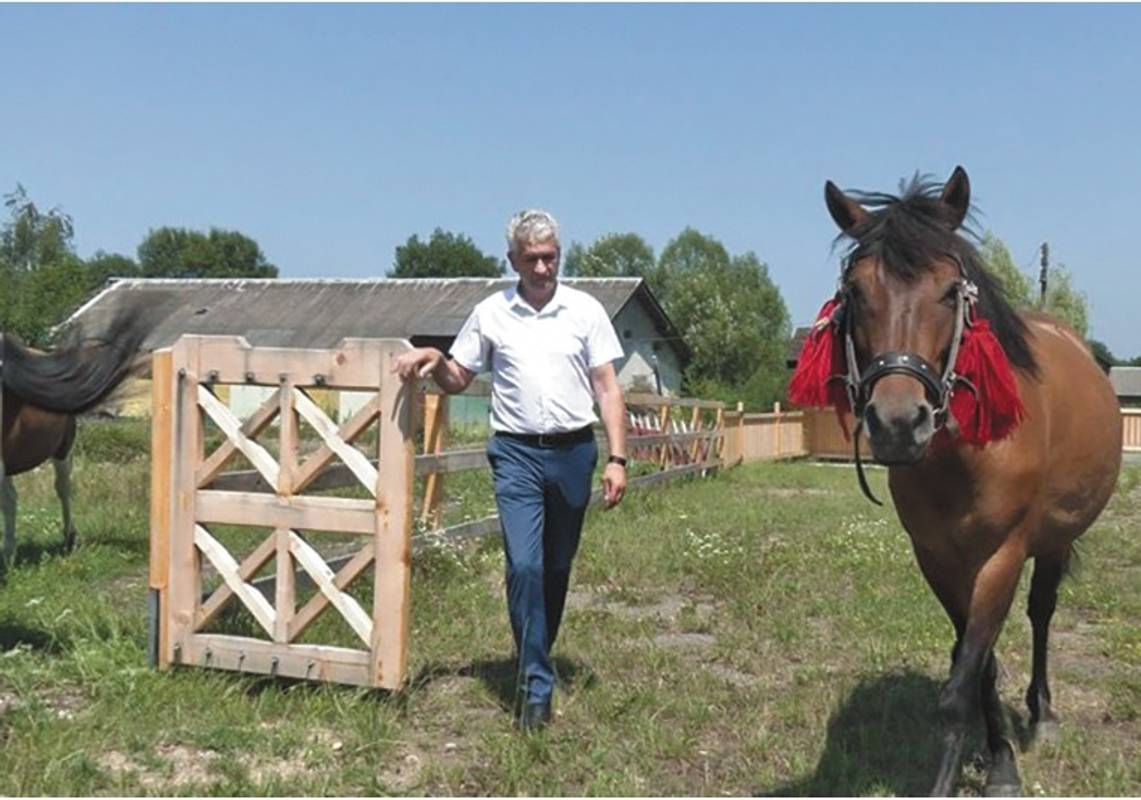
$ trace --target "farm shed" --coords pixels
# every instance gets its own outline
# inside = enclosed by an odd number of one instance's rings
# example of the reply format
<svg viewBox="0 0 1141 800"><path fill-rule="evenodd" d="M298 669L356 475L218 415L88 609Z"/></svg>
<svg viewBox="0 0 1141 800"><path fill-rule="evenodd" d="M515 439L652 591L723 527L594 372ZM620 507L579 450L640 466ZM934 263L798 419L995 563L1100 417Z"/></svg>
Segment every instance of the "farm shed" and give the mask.
<svg viewBox="0 0 1141 800"><path fill-rule="evenodd" d="M514 278L403 279L115 279L68 320L98 324L121 302L144 297L173 298L173 310L143 344L149 350L171 346L182 334L239 335L255 346L330 348L345 337L406 338L416 346L432 345L446 350L473 307L488 295L514 284ZM621 385L628 390L656 391L675 396L690 352L644 281L639 278L562 278L563 283L587 292L603 303L622 342L626 357L616 364ZM260 389L251 387L229 397L235 412L258 401ZM139 412L145 396L127 406L127 413Z"/></svg>

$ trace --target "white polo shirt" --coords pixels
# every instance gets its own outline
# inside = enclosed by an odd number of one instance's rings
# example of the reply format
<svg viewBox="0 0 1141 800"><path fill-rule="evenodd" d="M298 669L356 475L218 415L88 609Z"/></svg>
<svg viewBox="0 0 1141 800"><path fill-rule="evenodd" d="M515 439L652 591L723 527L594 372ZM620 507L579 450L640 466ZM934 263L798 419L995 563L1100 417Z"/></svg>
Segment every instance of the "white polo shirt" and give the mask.
<svg viewBox="0 0 1141 800"><path fill-rule="evenodd" d="M604 307L590 294L559 283L551 300L538 312L512 286L481 301L464 323L450 350L453 360L474 373L492 372L491 419L492 430L520 433L552 433L577 430L598 421L593 409L593 391L589 371L623 356L622 348Z"/></svg>

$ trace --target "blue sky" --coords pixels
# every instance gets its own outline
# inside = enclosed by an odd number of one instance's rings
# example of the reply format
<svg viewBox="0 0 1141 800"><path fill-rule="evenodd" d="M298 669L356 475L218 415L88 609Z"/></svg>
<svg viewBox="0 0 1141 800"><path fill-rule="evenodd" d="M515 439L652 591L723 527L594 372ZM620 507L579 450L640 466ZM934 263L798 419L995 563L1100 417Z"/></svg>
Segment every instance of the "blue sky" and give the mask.
<svg viewBox="0 0 1141 800"><path fill-rule="evenodd" d="M658 251L687 225L716 237L735 253L751 250L768 264L796 323L806 323L833 288L838 267L821 189L828 178L847 188L890 190L916 170L946 177L957 163L969 170L982 224L1004 239L1018 264L1035 277L1038 245L1045 239L1091 302L1092 333L1120 356L1141 355L1136 311L1141 285L1135 247L1141 179L1141 7L1120 5L621 5L211 5L0 5L0 192L22 183L41 206L60 206L74 218L80 256L100 249L132 255L149 229L163 225L234 228L254 237L284 277L384 275L399 243L438 226L468 235L487 253L503 254L502 228L511 211L545 206L562 221L565 241L590 242L605 232L638 232Z"/></svg>

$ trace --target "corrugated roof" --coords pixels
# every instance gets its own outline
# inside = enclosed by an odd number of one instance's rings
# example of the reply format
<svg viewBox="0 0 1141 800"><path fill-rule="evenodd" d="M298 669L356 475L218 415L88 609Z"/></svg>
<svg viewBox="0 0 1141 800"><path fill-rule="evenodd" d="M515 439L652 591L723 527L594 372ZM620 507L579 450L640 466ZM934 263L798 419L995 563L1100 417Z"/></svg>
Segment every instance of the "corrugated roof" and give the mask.
<svg viewBox="0 0 1141 800"><path fill-rule="evenodd" d="M345 337L377 338L454 337L473 307L484 298L517 282L511 277L498 278L406 279L117 279L69 318L97 329L120 303L152 295L157 303L172 297L172 311L144 342L145 349L168 347L185 333L243 336L254 346L329 348ZM560 278L562 282L595 296L613 319L637 295L668 338L677 336L676 331L641 278ZM678 337L671 340L684 361L689 350Z"/></svg>
<svg viewBox="0 0 1141 800"><path fill-rule="evenodd" d="M1110 369L1109 376L1111 382L1118 397L1141 397L1141 367L1129 367L1115 366Z"/></svg>

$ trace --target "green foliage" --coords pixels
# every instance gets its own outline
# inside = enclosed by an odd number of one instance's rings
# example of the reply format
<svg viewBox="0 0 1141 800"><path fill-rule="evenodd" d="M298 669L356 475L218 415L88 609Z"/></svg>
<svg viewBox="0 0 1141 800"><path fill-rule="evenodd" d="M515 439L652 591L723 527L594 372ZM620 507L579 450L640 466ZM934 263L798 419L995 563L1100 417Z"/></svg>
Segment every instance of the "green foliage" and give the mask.
<svg viewBox="0 0 1141 800"><path fill-rule="evenodd" d="M86 263L88 275L87 282L90 289L97 289L101 287L111 278L131 278L140 276L140 267L134 260L121 254L109 253L99 250Z"/></svg>
<svg viewBox="0 0 1141 800"><path fill-rule="evenodd" d="M45 345L52 327L84 299L87 288L87 275L82 261L75 255L72 240L74 233L72 219L57 208L44 213L29 199L23 186L18 185L15 191L4 197L9 217L0 228L0 329L14 333L31 345Z"/></svg>
<svg viewBox="0 0 1141 800"><path fill-rule="evenodd" d="M1010 303L1017 308L1027 308L1033 305L1033 291L1030 279L1018 268L1004 242L988 230L984 234L980 248L980 253L989 272L995 277Z"/></svg>
<svg viewBox="0 0 1141 800"><path fill-rule="evenodd" d="M1095 339L1089 339L1088 343L1095 358L1101 362L1109 364L1112 366L1121 365L1126 363L1116 357L1105 343Z"/></svg>
<svg viewBox="0 0 1141 800"><path fill-rule="evenodd" d="M414 233L405 244L396 248L395 261L388 276L398 278L501 277L504 273L503 261L484 254L471 239L462 234L455 234L436 227L427 243L421 242Z"/></svg>
<svg viewBox="0 0 1141 800"><path fill-rule="evenodd" d="M766 409L783 395L785 379L784 353L790 334L789 314L780 293L771 279L767 268L752 251L732 258L720 242L689 227L664 248L654 281L662 296L665 310L693 353L686 375L687 394L734 402L742 399L750 409Z"/></svg>
<svg viewBox="0 0 1141 800"><path fill-rule="evenodd" d="M213 228L206 234L186 228L162 227L150 231L138 248L139 273L145 277L184 278L275 278L278 273L277 267L268 262L255 241L239 232Z"/></svg>
<svg viewBox="0 0 1141 800"><path fill-rule="evenodd" d="M588 249L576 242L571 245L564 258L564 273L570 277L651 277L655 269L654 253L652 249L641 237L634 233L619 234L611 233L599 237Z"/></svg>
<svg viewBox="0 0 1141 800"><path fill-rule="evenodd" d="M1088 310L1088 300L1085 294L1074 287L1070 273L1064 265L1060 264L1048 270L1048 279L1044 310L1072 327L1084 339L1088 334L1089 329Z"/></svg>

